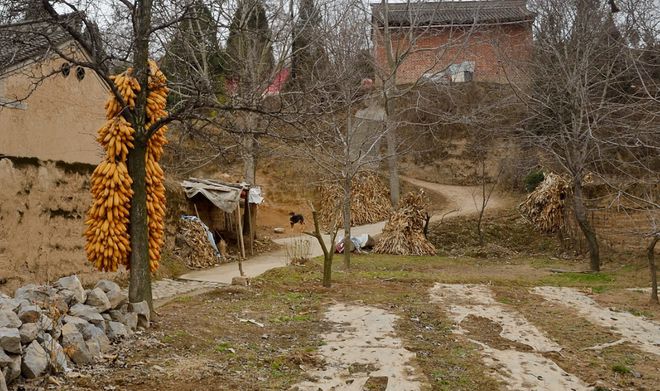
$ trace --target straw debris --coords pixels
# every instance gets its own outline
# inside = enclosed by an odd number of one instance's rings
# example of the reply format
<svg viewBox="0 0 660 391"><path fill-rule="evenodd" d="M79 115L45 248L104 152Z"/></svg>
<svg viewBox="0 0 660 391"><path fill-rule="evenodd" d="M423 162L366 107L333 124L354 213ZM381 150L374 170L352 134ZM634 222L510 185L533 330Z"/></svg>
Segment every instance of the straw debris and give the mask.
<svg viewBox="0 0 660 391"><path fill-rule="evenodd" d="M428 202L425 198L423 189L416 193L413 192L406 194L400 202L399 208L391 214L387 223L374 249L376 253L399 255L413 255L417 256L426 255L435 255L436 251L435 247L430 243L424 235L424 227L426 220Z"/></svg>
<svg viewBox="0 0 660 391"><path fill-rule="evenodd" d="M520 204L520 209L524 217L530 221L536 228L545 233L554 233L561 229L565 223L565 204L570 192L569 182L560 176L552 173L548 173L536 189L529 194L524 202Z"/></svg>
<svg viewBox="0 0 660 391"><path fill-rule="evenodd" d="M215 251L209 242L206 232L202 226L197 222L186 220L181 220L178 222L179 228L175 243L176 247L175 252L186 264L190 268L194 269L211 267L221 262L221 258L217 256Z"/></svg>

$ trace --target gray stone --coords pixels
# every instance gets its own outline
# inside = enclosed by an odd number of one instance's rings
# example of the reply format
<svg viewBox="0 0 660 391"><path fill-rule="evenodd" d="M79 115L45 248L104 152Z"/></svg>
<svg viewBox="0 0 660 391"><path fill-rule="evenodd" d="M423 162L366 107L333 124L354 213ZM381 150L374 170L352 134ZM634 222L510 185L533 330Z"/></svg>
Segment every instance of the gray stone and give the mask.
<svg viewBox="0 0 660 391"><path fill-rule="evenodd" d="M110 304L110 308L115 309L127 303L128 302L128 298L127 294L120 291L110 291L105 293L108 299Z"/></svg>
<svg viewBox="0 0 660 391"><path fill-rule="evenodd" d="M0 391L8 391L7 385L5 380L5 376L3 372L1 370L0 372Z"/></svg>
<svg viewBox="0 0 660 391"><path fill-rule="evenodd" d="M22 374L27 378L36 378L42 375L48 367L49 361L49 355L37 341L33 341L26 349L24 354L21 369L22 367Z"/></svg>
<svg viewBox="0 0 660 391"><path fill-rule="evenodd" d="M20 327L22 323L18 316L14 312L10 310L4 310L0 312L0 327L16 328Z"/></svg>
<svg viewBox="0 0 660 391"><path fill-rule="evenodd" d="M32 323L36 322L40 319L41 315L41 310L38 306L34 305L20 305L18 312L18 316L20 320L24 323Z"/></svg>
<svg viewBox="0 0 660 391"><path fill-rule="evenodd" d="M103 318L95 308L87 305L81 304L77 304L70 308L70 314L77 317L81 318L87 321L92 323L97 324L104 322Z"/></svg>
<svg viewBox="0 0 660 391"><path fill-rule="evenodd" d="M4 375L5 375L5 379L8 384L19 378L21 374L21 370L22 356L17 354L18 355L11 355L10 353L9 357L12 361L8 366L3 369Z"/></svg>
<svg viewBox="0 0 660 391"><path fill-rule="evenodd" d="M0 349L0 369L7 367L10 365L11 365L12 361L11 357L5 353L3 349Z"/></svg>
<svg viewBox="0 0 660 391"><path fill-rule="evenodd" d="M53 330L54 326L54 323L52 319L44 314L42 314L37 323L39 327L39 329L45 331L49 331Z"/></svg>
<svg viewBox="0 0 660 391"><path fill-rule="evenodd" d="M104 318L104 322L94 325L97 327L105 334L107 334L107 328L106 324L107 322Z"/></svg>
<svg viewBox="0 0 660 391"><path fill-rule="evenodd" d="M138 322L138 314L130 312L128 313L123 313L118 310L112 310L107 313L110 315L112 321L119 322L123 324L130 330L136 330Z"/></svg>
<svg viewBox="0 0 660 391"><path fill-rule="evenodd" d="M123 323L113 321L109 321L107 324L107 335L110 340L116 340L124 338L129 336L129 331Z"/></svg>
<svg viewBox="0 0 660 391"><path fill-rule="evenodd" d="M28 302L25 300L21 300L10 298L0 298L0 311L6 311L4 310L12 311L16 312L17 308L21 305L22 302Z"/></svg>
<svg viewBox="0 0 660 391"><path fill-rule="evenodd" d="M57 341L47 334L46 333L47 338L40 344L44 349L48 355L50 359L50 365L54 373L58 373L62 372L68 369L68 365L67 358L61 345Z"/></svg>
<svg viewBox="0 0 660 391"><path fill-rule="evenodd" d="M123 320L121 320L121 323L125 324L128 329L132 331L133 331L137 330L138 324L138 314L133 312L130 312L123 315Z"/></svg>
<svg viewBox="0 0 660 391"><path fill-rule="evenodd" d="M106 293L113 291L120 291L121 289L119 285L112 281L103 279L104 280L100 280L96 283L95 288L99 288L105 292Z"/></svg>
<svg viewBox="0 0 660 391"><path fill-rule="evenodd" d="M85 341L88 342L97 344L101 352L105 352L110 349L110 341L102 329L91 324L85 325L77 325L78 330L81 332Z"/></svg>
<svg viewBox="0 0 660 391"><path fill-rule="evenodd" d="M88 340L90 341L85 341L85 344L86 348L89 352L92 357L100 357L102 353L102 350L100 344L98 340Z"/></svg>
<svg viewBox="0 0 660 391"><path fill-rule="evenodd" d="M143 301L138 303L129 303L129 311L138 314L138 327L149 328L150 324L150 309L147 301Z"/></svg>
<svg viewBox="0 0 660 391"><path fill-rule="evenodd" d="M61 337L61 331L62 325L61 320L56 321L58 322L54 322L53 328L48 332L51 336L57 340Z"/></svg>
<svg viewBox="0 0 660 391"><path fill-rule="evenodd" d="M49 300L47 309L52 313L55 308L59 314L65 314L69 311L69 306L67 300L60 293L51 295L50 300Z"/></svg>
<svg viewBox="0 0 660 391"><path fill-rule="evenodd" d="M32 284L29 284L24 286L17 289L15 293L14 298L19 300L23 299L28 301L41 307L45 307L48 303L50 301L50 297L56 293L55 289L51 288L51 287Z"/></svg>
<svg viewBox="0 0 660 391"><path fill-rule="evenodd" d="M62 328L62 345L64 348L66 353L73 362L79 365L84 365L93 362L93 358L84 340L83 336L74 323L67 323Z"/></svg>
<svg viewBox="0 0 660 391"><path fill-rule="evenodd" d="M108 315L109 315L112 321L122 322L123 324L124 315L125 314L118 310L112 310L108 311Z"/></svg>
<svg viewBox="0 0 660 391"><path fill-rule="evenodd" d="M84 290L80 281L76 275L72 275L65 277L61 278L53 285L61 292L64 297L69 299L69 303L73 305L76 304L83 304L86 300L85 290Z"/></svg>
<svg viewBox="0 0 660 391"><path fill-rule="evenodd" d="M69 315L65 315L63 319L63 323L66 324L70 323L77 324L85 324L89 322L79 317Z"/></svg>
<svg viewBox="0 0 660 391"><path fill-rule="evenodd" d="M86 305L96 308L98 312L102 312L106 311L111 308L109 300L104 291L99 288L95 288L91 290L87 296Z"/></svg>
<svg viewBox="0 0 660 391"><path fill-rule="evenodd" d="M22 352L21 347L21 340L19 330L16 328L4 328L0 327L0 348L6 352L19 354Z"/></svg>
<svg viewBox="0 0 660 391"><path fill-rule="evenodd" d="M111 316L107 313L102 313L104 314L101 314L105 321L108 322L106 321L110 321L112 320Z"/></svg>
<svg viewBox="0 0 660 391"><path fill-rule="evenodd" d="M30 343L36 339L40 330L39 331L39 326L35 323L25 323L19 328L19 332L21 341L21 343L25 345Z"/></svg>

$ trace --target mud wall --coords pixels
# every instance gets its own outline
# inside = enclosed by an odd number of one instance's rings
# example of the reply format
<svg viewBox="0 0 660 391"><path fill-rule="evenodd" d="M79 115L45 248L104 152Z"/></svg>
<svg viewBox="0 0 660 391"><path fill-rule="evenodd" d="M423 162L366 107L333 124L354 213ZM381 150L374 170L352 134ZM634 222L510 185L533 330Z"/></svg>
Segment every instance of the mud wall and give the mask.
<svg viewBox="0 0 660 391"><path fill-rule="evenodd" d="M103 275L107 278L116 277L109 274L95 272L85 259L83 234L85 213L90 203L89 182L92 166L74 165L23 159L0 158L0 291L11 292L18 286L33 282L42 283L53 281L62 276L77 273L83 282L90 281Z"/></svg>

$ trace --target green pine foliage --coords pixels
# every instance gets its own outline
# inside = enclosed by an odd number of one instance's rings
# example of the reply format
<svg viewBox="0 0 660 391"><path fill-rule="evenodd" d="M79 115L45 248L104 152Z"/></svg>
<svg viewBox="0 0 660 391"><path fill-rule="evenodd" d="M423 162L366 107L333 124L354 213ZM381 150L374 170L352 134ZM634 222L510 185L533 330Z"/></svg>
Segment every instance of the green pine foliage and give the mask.
<svg viewBox="0 0 660 391"><path fill-rule="evenodd" d="M271 44L271 32L264 5L262 0L239 0L229 27L229 31L226 48L228 77L238 81L241 86L250 89L259 88L267 81L271 74L274 64L273 52Z"/></svg>

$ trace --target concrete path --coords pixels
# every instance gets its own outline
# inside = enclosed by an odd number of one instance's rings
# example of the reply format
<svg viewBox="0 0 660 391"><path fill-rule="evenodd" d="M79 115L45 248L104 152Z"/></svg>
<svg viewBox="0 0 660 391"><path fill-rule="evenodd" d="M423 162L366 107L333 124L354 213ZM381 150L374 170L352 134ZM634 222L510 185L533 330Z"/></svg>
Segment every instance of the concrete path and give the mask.
<svg viewBox="0 0 660 391"><path fill-rule="evenodd" d="M478 212L474 205L473 193L479 202L480 186L460 186L437 184L403 176L402 179L412 184L443 195L450 203L444 208L436 212L431 221L440 220L445 213L457 209L451 216L472 214ZM307 240L310 244L310 257L322 256L322 250L316 239L306 235L277 239L273 240L283 247L279 250L254 257L243 262L244 273L249 277L256 277L269 270L274 268L286 266L286 245L299 240ZM227 284L231 284L232 278L240 275L237 263L227 263L214 268L190 272L179 277L183 280L201 281ZM363 226L353 227L351 231L353 236L364 234L375 235L381 232L386 222L380 222ZM497 194L493 194L487 206L487 211L507 206L508 202ZM324 240L329 247L329 236L325 235Z"/></svg>
<svg viewBox="0 0 660 391"><path fill-rule="evenodd" d="M310 257L315 257L323 255L321 247L316 239L307 235L284 238L273 240L283 247L278 250L260 255L249 259L243 262L243 268L247 277L255 277L260 275L265 272L274 268L286 266L286 246L296 241L305 240L309 242L310 253ZM183 275L178 278L185 280L202 281L218 283L231 284L232 278L240 275L237 263L233 262L209 269L194 271ZM351 232L352 236L364 234L374 235L381 232L386 222L376 223L352 228ZM330 248L330 240L329 235L324 235L324 241Z"/></svg>

